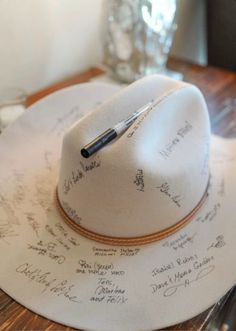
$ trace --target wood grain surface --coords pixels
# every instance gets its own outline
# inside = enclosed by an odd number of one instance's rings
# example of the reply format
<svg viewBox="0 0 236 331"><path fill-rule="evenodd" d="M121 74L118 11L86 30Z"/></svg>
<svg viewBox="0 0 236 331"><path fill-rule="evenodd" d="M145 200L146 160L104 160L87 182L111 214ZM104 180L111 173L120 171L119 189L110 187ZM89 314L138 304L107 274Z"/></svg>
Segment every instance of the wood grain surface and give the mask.
<svg viewBox="0 0 236 331"><path fill-rule="evenodd" d="M212 131L230 137L236 134L236 111L232 112L225 116L223 121L217 121L217 117L221 112L230 107L236 108L236 75L231 72L212 67L204 67L197 65L188 63L184 61L175 59L170 59L168 63L169 68L183 73L185 81L192 83L199 87L203 93L207 102L212 123L216 120ZM46 330L69 331L76 330L71 328L60 325L44 318L34 313L20 305L2 291L0 289L0 331L15 331L19 330L32 331ZM93 68L85 72L74 76L36 93L28 97L27 105L30 105L46 95L64 87L87 81L94 77L104 73L103 69ZM212 307L201 314L190 320L175 326L165 329L168 330L191 330L189 331L203 330L210 315Z"/></svg>

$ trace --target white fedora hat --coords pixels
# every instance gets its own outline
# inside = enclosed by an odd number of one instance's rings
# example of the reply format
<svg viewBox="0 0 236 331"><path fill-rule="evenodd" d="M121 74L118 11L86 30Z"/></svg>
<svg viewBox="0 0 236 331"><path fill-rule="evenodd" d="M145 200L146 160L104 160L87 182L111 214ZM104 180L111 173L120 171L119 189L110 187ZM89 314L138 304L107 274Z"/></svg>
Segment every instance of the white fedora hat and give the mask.
<svg viewBox="0 0 236 331"><path fill-rule="evenodd" d="M0 284L3 290L19 302L36 313L63 324L81 329L106 331L115 330L152 330L172 325L191 318L212 305L233 285L236 279L235 248L236 223L234 214L236 190L236 141L211 136L207 109L200 91L194 86L159 76L151 76L140 80L123 89L111 85L96 83L83 84L62 90L41 100L3 133L0 138L0 233L1 263ZM87 159L81 155L81 149L101 133L119 122L150 101L153 105L135 121L123 134Z"/></svg>

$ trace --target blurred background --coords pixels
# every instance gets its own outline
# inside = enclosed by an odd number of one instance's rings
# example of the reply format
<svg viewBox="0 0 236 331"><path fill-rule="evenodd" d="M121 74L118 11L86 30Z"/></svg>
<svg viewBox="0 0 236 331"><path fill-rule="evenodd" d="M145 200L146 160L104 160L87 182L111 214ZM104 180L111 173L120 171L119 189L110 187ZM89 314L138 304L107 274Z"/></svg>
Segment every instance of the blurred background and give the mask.
<svg viewBox="0 0 236 331"><path fill-rule="evenodd" d="M108 68L118 82L129 83L143 75L159 72L178 79L184 79L183 75L177 72L166 69L166 62L168 58L179 59L186 62L206 66L215 66L233 71L236 71L236 0L81 0L0 0L0 38L1 42L0 61L0 131L16 118L23 113L27 96L84 71L92 67ZM209 89L212 82L213 76L208 75Z"/></svg>
<svg viewBox="0 0 236 331"><path fill-rule="evenodd" d="M101 64L103 59L103 48L102 41L104 29L106 22L104 14L106 4L105 0L7 0L0 0L0 38L1 42L0 61L0 88L7 86L17 86L25 89L27 93L31 93L69 76L95 65ZM189 60L195 63L207 64L207 0L177 0L176 22L178 26L169 55ZM209 2L225 3L223 0ZM227 0L228 4L232 0Z"/></svg>

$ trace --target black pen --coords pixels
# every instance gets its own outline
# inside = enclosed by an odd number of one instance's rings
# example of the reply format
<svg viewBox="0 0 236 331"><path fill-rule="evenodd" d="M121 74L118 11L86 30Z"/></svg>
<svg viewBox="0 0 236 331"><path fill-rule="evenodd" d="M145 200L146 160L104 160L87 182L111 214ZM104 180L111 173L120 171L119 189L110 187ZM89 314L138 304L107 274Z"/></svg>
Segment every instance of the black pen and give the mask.
<svg viewBox="0 0 236 331"><path fill-rule="evenodd" d="M102 148L107 144L118 136L120 135L131 126L134 121L144 112L150 109L151 109L152 103L153 102L150 102L144 106L140 108L126 119L120 122L113 127L108 129L93 140L81 149L81 155L86 158L90 157L93 154Z"/></svg>

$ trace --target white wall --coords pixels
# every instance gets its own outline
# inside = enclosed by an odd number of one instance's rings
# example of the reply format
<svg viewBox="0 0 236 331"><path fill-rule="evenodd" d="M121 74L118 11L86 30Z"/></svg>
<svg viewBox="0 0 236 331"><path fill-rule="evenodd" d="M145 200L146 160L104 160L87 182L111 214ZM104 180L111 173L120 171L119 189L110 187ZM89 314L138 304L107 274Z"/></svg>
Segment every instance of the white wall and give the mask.
<svg viewBox="0 0 236 331"><path fill-rule="evenodd" d="M103 9L103 0L0 0L0 88L4 86L18 86L26 89L28 93L36 91L57 81L96 64L101 63L102 59L101 29L104 24L102 17ZM205 62L205 43L204 0L178 0L179 6L177 21L179 27L176 34L171 54L201 63Z"/></svg>
<svg viewBox="0 0 236 331"><path fill-rule="evenodd" d="M100 38L100 31L102 7L102 0L0 0L0 88L4 86L17 86L25 88L28 93L35 91L56 81L77 72L84 70L90 66L101 62L102 52Z"/></svg>

